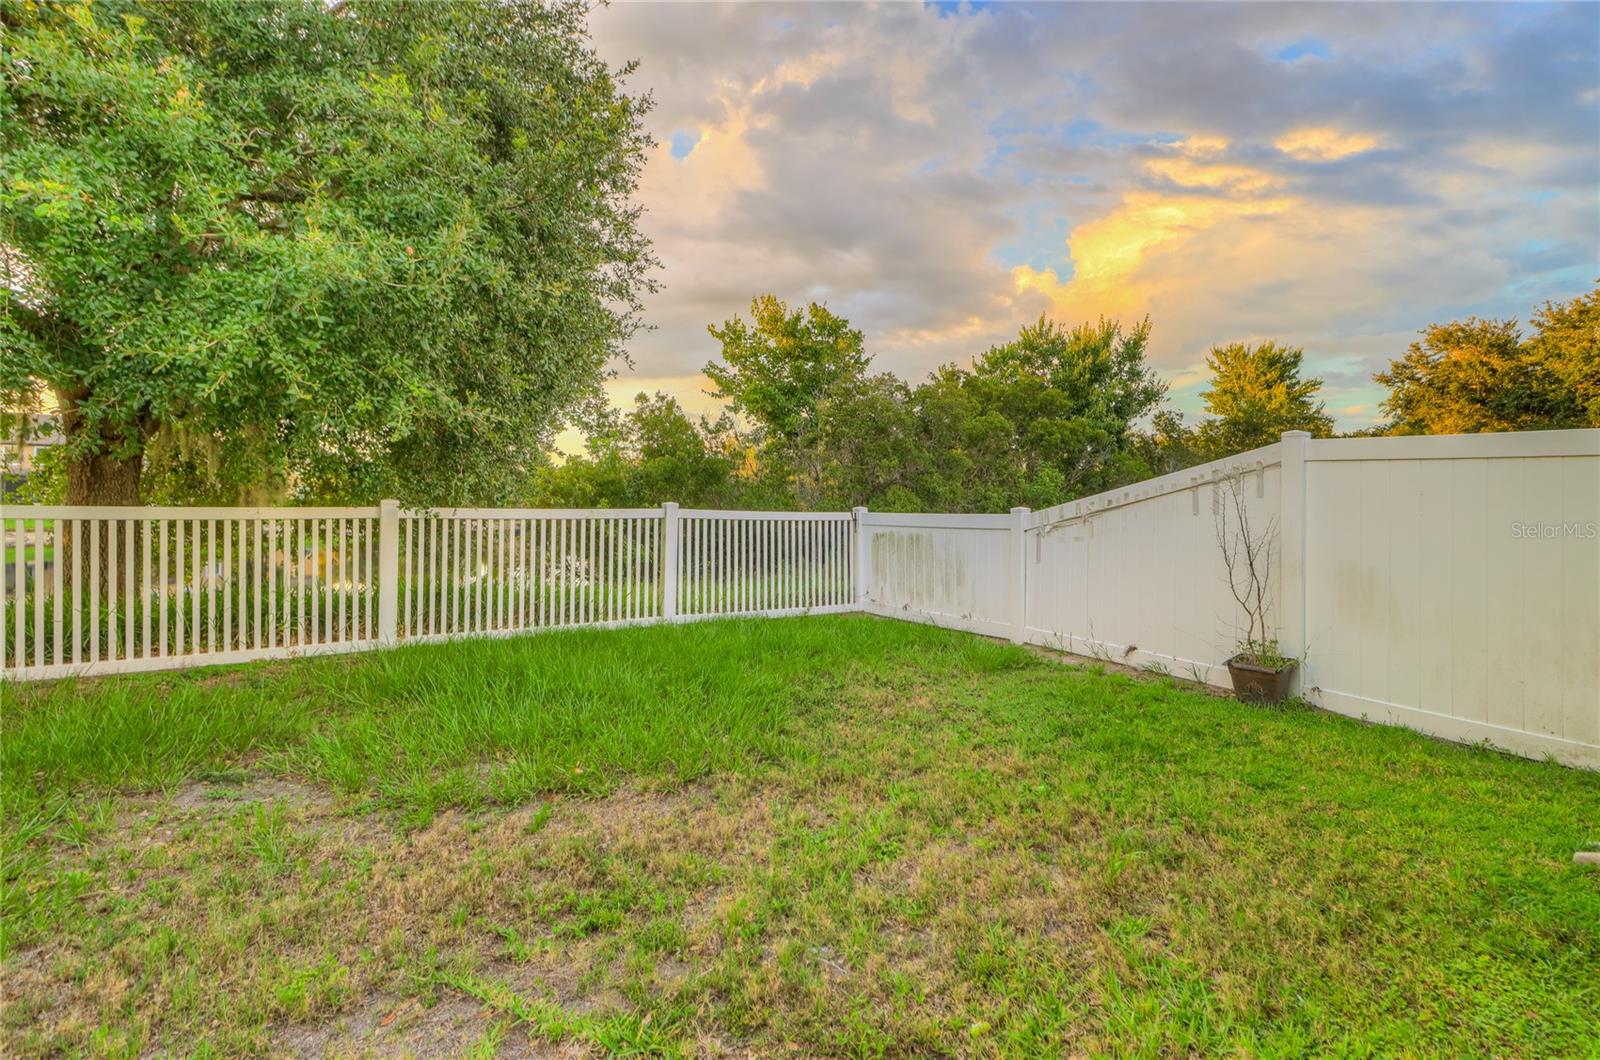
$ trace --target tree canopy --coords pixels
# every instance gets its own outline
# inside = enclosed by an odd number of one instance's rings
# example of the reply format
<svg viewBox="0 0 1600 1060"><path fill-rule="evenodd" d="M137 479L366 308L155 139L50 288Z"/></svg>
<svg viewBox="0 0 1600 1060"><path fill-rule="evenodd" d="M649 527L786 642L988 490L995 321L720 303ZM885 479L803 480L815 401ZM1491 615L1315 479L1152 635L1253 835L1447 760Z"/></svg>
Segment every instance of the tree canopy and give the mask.
<svg viewBox="0 0 1600 1060"><path fill-rule="evenodd" d="M55 392L67 430L69 502L137 503L147 466L221 498L280 493L292 479L303 496L494 501L517 489L566 409L597 391L605 366L634 328L653 262L631 199L648 139L640 123L645 106L589 48L581 4L472 1L449 3L195 0L180 4L105 1L0 6L6 41L0 65L0 265L5 273L1 390L12 405Z"/></svg>
<svg viewBox="0 0 1600 1060"><path fill-rule="evenodd" d="M1011 504L1042 506L1114 485L1127 472L1126 461L1132 456L1134 424L1160 405L1167 389L1144 359L1152 325L1147 317L1126 330L1118 321L1104 319L1068 328L1042 317L1035 324L1023 327L1017 338L976 357L970 371L948 367L935 375L932 386L959 391L971 402L971 427L989 438L978 446L988 457L986 472L998 485L1015 482Z"/></svg>
<svg viewBox="0 0 1600 1060"><path fill-rule="evenodd" d="M657 503L640 483L650 481L661 498L732 507L838 509L863 504L879 510L1000 511L1019 504L1039 508L1273 443L1290 429L1330 437L1335 426L1320 397L1324 381L1305 373L1304 350L1275 340L1214 345L1207 354L1210 382L1200 395L1204 413L1192 426L1165 399L1165 387L1145 358L1152 325L1146 318L1130 327L1104 319L1071 327L1043 318L963 364L945 364L919 384L872 372L862 333L820 305L792 313L779 299L765 295L753 302L754 325L735 318L710 331L724 342L725 362L707 367L720 375L719 389L748 420L691 423L671 398L658 394L591 443L591 455L546 471L543 483L570 504ZM1514 322L1468 321L1430 328L1408 357L1377 377L1394 387L1387 405L1398 421L1354 433L1503 430L1600 424L1600 293L1599 289L1566 302L1548 303L1533 315L1534 333L1524 342ZM656 434L676 439L671 462L646 456L648 423L674 424ZM706 473L673 477L650 469L703 466Z"/></svg>
<svg viewBox="0 0 1600 1060"><path fill-rule="evenodd" d="M720 420L692 422L669 396L640 396L632 412L606 415L590 435L587 454L548 467L541 475L534 502L576 505L683 503L752 508L838 509L864 504L880 510L990 511L1025 504L1039 508L1141 476L1144 469L1137 422L1159 404L1164 388L1145 360L1148 320L1128 329L1108 320L1069 328L1043 318L976 358L970 366L945 365L916 387L888 373L872 374L862 334L842 317L816 304L795 312L770 294L753 300L751 324L734 318L710 330L723 344L724 359L706 367L732 408Z"/></svg>
<svg viewBox="0 0 1600 1060"><path fill-rule="evenodd" d="M708 363L703 370L716 387L711 396L727 399L733 412L746 416L755 428L755 442L764 445L768 463L764 477L769 484L776 478L789 481L802 507L812 507L821 500L821 455L818 448L821 410L827 400L840 397L861 383L869 363L862 332L851 327L848 321L815 302L794 311L774 295L765 294L752 299L749 324L737 316L707 330L720 343L722 360Z"/></svg>
<svg viewBox="0 0 1600 1060"><path fill-rule="evenodd" d="M1524 340L1517 320L1474 319L1428 326L1404 356L1373 377L1391 390L1382 407L1393 418L1392 430L1397 433L1443 434L1590 427L1600 427L1600 291L1599 287L1566 303L1548 303L1533 315L1534 335Z"/></svg>
<svg viewBox="0 0 1600 1060"><path fill-rule="evenodd" d="M1253 345L1241 343L1213 346L1205 360L1213 375L1209 386L1201 395L1204 408L1211 418L1198 429L1201 451L1221 456L1244 451L1276 442L1285 431L1304 430L1319 438L1332 435L1333 420L1317 397L1323 383L1320 378L1301 376L1304 350L1268 341Z"/></svg>
<svg viewBox="0 0 1600 1060"><path fill-rule="evenodd" d="M742 445L729 417L713 422L691 420L674 398L661 393L637 396L634 407L625 414L606 411L602 423L590 428L586 453L549 466L539 478L527 502L543 507L626 507L655 506L671 501L690 506L714 507L737 504L732 492L733 475L741 463Z"/></svg>
<svg viewBox="0 0 1600 1060"><path fill-rule="evenodd" d="M1534 333L1527 342L1528 355L1556 387L1573 395L1582 412L1582 426L1600 427L1600 284L1593 289L1566 302L1547 302L1535 312L1532 318Z"/></svg>

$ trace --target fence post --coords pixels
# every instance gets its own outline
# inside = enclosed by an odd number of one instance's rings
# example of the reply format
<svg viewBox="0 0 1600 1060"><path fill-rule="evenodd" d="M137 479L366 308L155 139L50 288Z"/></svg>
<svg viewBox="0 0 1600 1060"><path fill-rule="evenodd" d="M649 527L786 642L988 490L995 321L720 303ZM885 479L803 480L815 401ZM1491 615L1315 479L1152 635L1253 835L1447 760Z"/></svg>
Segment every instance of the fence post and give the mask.
<svg viewBox="0 0 1600 1060"><path fill-rule="evenodd" d="M674 502L666 502L662 506L664 524L663 541L662 600L662 620L668 622L676 621L678 612L678 599L680 558L680 522L679 505Z"/></svg>
<svg viewBox="0 0 1600 1060"><path fill-rule="evenodd" d="M868 602L868 568L870 560L870 551L866 526L867 506L857 506L852 509L852 519L854 538L853 574L854 605L857 610L865 610Z"/></svg>
<svg viewBox="0 0 1600 1060"><path fill-rule="evenodd" d="M1307 686L1303 656L1306 651L1305 566L1307 483L1306 465L1310 434L1304 431L1288 431L1281 435L1281 479L1279 525L1280 545L1280 613L1278 627L1279 649L1284 656L1303 659L1295 677L1297 683Z"/></svg>
<svg viewBox="0 0 1600 1060"><path fill-rule="evenodd" d="M1026 641L1026 578L1025 519L1031 509L1027 507L1013 507L1011 511L1011 540L1012 547L1011 596L1012 609L1010 641L1020 645Z"/></svg>
<svg viewBox="0 0 1600 1060"><path fill-rule="evenodd" d="M397 500L385 499L380 502L378 537L379 560L378 565L378 638L380 646L393 646L397 641L397 631L399 551L399 505Z"/></svg>

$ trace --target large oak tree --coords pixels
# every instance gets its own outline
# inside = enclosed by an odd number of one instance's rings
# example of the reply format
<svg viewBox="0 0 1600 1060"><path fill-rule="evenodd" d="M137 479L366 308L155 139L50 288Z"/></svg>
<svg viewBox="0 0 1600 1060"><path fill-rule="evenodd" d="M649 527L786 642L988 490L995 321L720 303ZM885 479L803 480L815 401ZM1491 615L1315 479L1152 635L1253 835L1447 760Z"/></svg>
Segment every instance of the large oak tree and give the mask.
<svg viewBox="0 0 1600 1060"><path fill-rule="evenodd" d="M0 226L4 295L0 389L13 407L55 393L69 438L68 502L134 504L156 455L220 497L282 494L292 482L300 496L490 502L512 492L564 411L596 391L605 366L634 327L653 263L631 199L648 141L640 122L645 106L590 49L581 5L469 0L447 4L307 0L51 3L0 1Z"/></svg>

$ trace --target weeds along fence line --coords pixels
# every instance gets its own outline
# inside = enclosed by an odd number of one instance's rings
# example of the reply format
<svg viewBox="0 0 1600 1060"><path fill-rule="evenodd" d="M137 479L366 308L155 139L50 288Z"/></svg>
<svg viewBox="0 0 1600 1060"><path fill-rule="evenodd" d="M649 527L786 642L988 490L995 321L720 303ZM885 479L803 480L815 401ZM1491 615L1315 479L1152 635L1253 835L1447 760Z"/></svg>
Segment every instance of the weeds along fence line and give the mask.
<svg viewBox="0 0 1600 1060"><path fill-rule="evenodd" d="M611 626L735 615L775 616L855 610L855 516L851 513L720 512L663 508L586 510L448 509L405 510L389 500L376 507L320 508L8 507L5 513L5 612L0 644L6 677L28 679L161 669L372 649L400 642L504 635L571 626Z"/></svg>

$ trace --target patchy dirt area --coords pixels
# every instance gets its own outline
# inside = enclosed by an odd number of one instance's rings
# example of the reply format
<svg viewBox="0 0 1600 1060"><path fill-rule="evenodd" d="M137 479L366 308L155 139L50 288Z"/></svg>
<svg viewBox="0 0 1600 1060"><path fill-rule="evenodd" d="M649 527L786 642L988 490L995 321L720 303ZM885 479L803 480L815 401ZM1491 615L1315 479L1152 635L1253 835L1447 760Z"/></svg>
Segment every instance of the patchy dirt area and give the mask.
<svg viewBox="0 0 1600 1060"><path fill-rule="evenodd" d="M602 1055L598 1049L579 1043L550 1043L531 1039L525 1027L516 1025L489 1006L468 997L452 997L425 1004L416 997L398 998L384 994L367 998L353 1011L321 1025L295 1025L279 1030L272 1038L271 1051L283 1056L308 1058L391 1056L430 1057L463 1055L546 1058L577 1058Z"/></svg>
<svg viewBox="0 0 1600 1060"><path fill-rule="evenodd" d="M633 992L683 990L696 973L701 955L718 951L717 888L707 865L748 851L770 826L761 799L736 802L709 786L629 785L603 798L560 797L508 810L442 812L422 828L406 829L384 814L351 812L349 801L297 780L237 771L184 784L169 793L127 796L93 842L52 852L59 875L94 873L105 887L75 894L77 909L109 921L113 942L99 952L84 939L24 948L8 956L4 990L7 1036L26 1052L48 1041L119 1033L107 1017L138 997L124 1041L176 1049L219 1030L219 1044L283 1055L443 1055L488 1049L490 1055L576 1056L599 1049L584 1027L599 1027L633 1007L612 973L625 961ZM242 991L261 1022L240 1036L230 1035L227 1001ZM542 1026L515 1013L524 998L550 1007ZM223 988L212 1004L191 1005L207 980ZM645 958L630 952L627 933L643 930ZM148 960L159 945L168 949L159 969Z"/></svg>
<svg viewBox="0 0 1600 1060"><path fill-rule="evenodd" d="M152 805L181 812L225 813L242 805L265 803L282 803L295 812L317 815L329 813L336 807L337 801L330 793L300 782L258 774L236 772L206 779L187 782L168 795L152 801Z"/></svg>

